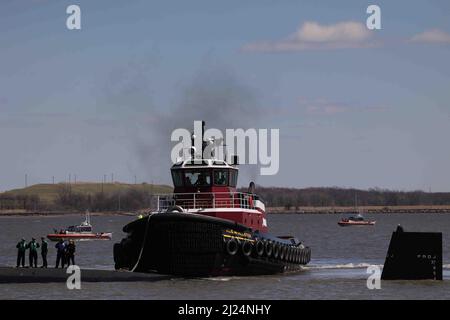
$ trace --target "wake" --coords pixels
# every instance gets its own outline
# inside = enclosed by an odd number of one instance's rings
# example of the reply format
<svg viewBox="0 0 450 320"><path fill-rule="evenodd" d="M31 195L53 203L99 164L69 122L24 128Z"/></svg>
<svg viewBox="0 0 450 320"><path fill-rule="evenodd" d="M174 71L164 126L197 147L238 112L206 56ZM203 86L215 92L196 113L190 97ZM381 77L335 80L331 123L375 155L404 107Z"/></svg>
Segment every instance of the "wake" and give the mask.
<svg viewBox="0 0 450 320"><path fill-rule="evenodd" d="M308 265L303 267L304 270L315 270L334 269L360 269L367 268L370 266L377 266L383 269L383 265L366 263L348 263L346 264L334 264L314 265Z"/></svg>

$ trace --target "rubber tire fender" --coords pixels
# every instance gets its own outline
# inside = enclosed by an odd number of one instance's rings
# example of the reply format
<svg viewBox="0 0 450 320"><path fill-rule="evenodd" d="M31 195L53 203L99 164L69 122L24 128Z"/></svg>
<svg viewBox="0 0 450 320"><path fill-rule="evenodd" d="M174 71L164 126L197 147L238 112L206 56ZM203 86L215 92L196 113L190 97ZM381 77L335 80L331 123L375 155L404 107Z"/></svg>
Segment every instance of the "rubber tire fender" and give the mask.
<svg viewBox="0 0 450 320"><path fill-rule="evenodd" d="M270 241L266 241L265 244L265 252L266 256L270 258L273 254L273 243Z"/></svg>
<svg viewBox="0 0 450 320"><path fill-rule="evenodd" d="M255 245L254 248L255 248L255 252L257 256L263 256L263 255L265 251L265 247L263 241L259 240L258 240Z"/></svg>
<svg viewBox="0 0 450 320"><path fill-rule="evenodd" d="M233 238L230 238L230 239L226 241L225 246L226 252L231 256L233 256L238 252L239 248L239 244L237 240Z"/></svg>
<svg viewBox="0 0 450 320"><path fill-rule="evenodd" d="M273 257L276 259L278 259L280 254L280 245L277 243L274 244Z"/></svg>
<svg viewBox="0 0 450 320"><path fill-rule="evenodd" d="M285 247L282 243L280 246L279 258L280 260L284 260L285 259L286 251Z"/></svg>
<svg viewBox="0 0 450 320"><path fill-rule="evenodd" d="M248 257L249 256L250 256L253 250L253 244L249 241L243 241L241 244L241 250L244 256Z"/></svg>

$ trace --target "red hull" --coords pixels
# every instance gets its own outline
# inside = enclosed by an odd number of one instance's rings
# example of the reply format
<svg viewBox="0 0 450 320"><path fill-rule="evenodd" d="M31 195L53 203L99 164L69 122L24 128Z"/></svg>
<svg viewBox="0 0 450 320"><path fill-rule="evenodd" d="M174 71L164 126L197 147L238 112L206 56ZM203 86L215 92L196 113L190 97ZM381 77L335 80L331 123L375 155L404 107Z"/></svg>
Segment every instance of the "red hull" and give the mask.
<svg viewBox="0 0 450 320"><path fill-rule="evenodd" d="M371 226L375 225L376 221L340 221L339 220L338 225L343 226Z"/></svg>
<svg viewBox="0 0 450 320"><path fill-rule="evenodd" d="M48 234L46 237L52 241L57 241L61 239L64 240L71 240L69 239L76 240L111 240L113 234L109 233L101 233L99 234Z"/></svg>

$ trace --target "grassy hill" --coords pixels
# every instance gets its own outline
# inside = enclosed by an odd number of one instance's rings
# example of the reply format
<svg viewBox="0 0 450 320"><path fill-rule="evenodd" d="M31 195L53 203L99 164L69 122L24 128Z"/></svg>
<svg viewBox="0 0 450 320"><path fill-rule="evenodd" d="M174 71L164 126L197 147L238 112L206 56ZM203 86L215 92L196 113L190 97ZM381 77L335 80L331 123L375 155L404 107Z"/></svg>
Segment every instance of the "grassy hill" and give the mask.
<svg viewBox="0 0 450 320"><path fill-rule="evenodd" d="M100 183L80 182L75 184L65 184L61 183L55 184L37 184L25 188L10 190L0 194L0 196L10 197L23 196L38 196L42 201L49 202L54 202L62 188L66 188L70 187L71 192L87 195L89 194L93 195L102 192L106 195L116 194L120 192L126 192L132 190L142 191L150 193L169 193L173 190L171 186L163 185L154 185L145 183L139 184L130 184L115 182L117 183Z"/></svg>

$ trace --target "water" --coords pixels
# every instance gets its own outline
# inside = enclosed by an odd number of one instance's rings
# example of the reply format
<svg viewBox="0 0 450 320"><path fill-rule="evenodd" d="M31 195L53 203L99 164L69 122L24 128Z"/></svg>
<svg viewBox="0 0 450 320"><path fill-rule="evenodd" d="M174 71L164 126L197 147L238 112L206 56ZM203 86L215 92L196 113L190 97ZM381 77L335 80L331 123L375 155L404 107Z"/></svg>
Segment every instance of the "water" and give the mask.
<svg viewBox="0 0 450 320"><path fill-rule="evenodd" d="M64 283L42 284L0 284L0 299L255 299L450 299L450 215L440 214L408 214L370 215L366 214L366 218L378 220L375 227L338 227L337 222L341 217L337 215L269 215L269 226L272 232L279 235L293 234L297 236L312 248L312 262L302 271L295 274L247 277L226 277L198 279L173 279L150 283L82 283L82 290L68 290ZM369 290L366 286L367 275L366 271L368 264L383 265L391 234L398 224L402 224L406 230L417 231L443 231L444 281L382 281L380 290ZM83 216L67 216L63 217L0 217L0 265L15 265L16 255L15 245L22 236L28 239L32 237L38 238L57 228L81 222ZM120 228L134 218L121 216L93 216L91 219L96 231L113 231L113 241L77 242L76 263L82 268L92 268L113 269L113 244L124 236ZM55 257L54 243L50 242L49 263L53 265Z"/></svg>

